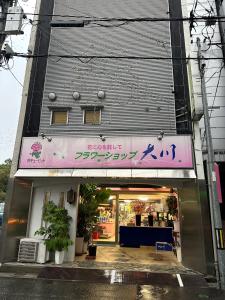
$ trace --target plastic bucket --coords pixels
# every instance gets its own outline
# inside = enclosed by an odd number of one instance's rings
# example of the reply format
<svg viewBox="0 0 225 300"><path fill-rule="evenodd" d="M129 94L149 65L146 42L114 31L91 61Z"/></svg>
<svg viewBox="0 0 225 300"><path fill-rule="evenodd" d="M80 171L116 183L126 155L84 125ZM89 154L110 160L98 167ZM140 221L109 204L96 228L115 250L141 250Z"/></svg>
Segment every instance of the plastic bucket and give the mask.
<svg viewBox="0 0 225 300"><path fill-rule="evenodd" d="M94 256L95 258L97 250L97 245L90 245L88 246L89 256Z"/></svg>

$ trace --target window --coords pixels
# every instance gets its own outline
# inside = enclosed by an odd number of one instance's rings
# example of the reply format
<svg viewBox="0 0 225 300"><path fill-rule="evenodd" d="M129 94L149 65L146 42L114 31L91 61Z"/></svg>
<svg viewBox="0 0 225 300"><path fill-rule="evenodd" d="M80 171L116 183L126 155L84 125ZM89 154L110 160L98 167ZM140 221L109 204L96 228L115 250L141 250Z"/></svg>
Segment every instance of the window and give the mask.
<svg viewBox="0 0 225 300"><path fill-rule="evenodd" d="M93 108L89 108L84 110L84 124L95 125L99 125L101 122L101 110L99 109Z"/></svg>
<svg viewBox="0 0 225 300"><path fill-rule="evenodd" d="M54 125L63 125L68 123L68 111L64 110L66 111L54 111L53 109L52 113L51 124Z"/></svg>

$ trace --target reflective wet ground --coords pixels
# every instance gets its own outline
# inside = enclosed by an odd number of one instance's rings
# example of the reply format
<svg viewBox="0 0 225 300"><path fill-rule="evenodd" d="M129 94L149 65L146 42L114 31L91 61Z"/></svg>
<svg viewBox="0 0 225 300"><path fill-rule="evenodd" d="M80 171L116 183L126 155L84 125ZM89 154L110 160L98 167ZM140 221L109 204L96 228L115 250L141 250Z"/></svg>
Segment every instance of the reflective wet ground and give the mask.
<svg viewBox="0 0 225 300"><path fill-rule="evenodd" d="M120 263L125 263L130 264L134 263L144 265L158 264L161 266L181 266L181 263L178 262L176 257L173 251L157 251L155 247L151 246L142 246L138 248L128 247L120 247L119 245L109 246L97 245L97 253L95 261L97 262ZM84 254L81 256L76 256L74 263L78 264L85 261L86 255Z"/></svg>
<svg viewBox="0 0 225 300"><path fill-rule="evenodd" d="M104 284L87 284L83 282L54 281L48 280L12 278L0 278L0 300L41 300L58 299L62 300L66 299L81 300L103 300L107 299L118 300L118 299L125 300L130 300L137 299L137 285L127 285L125 289L124 286Z"/></svg>
<svg viewBox="0 0 225 300"><path fill-rule="evenodd" d="M95 260L86 260L86 253L81 256L76 256L74 262L71 264L64 264L67 266L78 268L108 269L126 271L124 270L137 271L159 272L178 273L197 273L193 271L186 268L180 263L178 262L176 257L173 251L156 251L155 247L147 246L142 246L139 248L132 248L116 246L108 246L98 245L97 250L97 255Z"/></svg>
<svg viewBox="0 0 225 300"><path fill-rule="evenodd" d="M205 299L220 300L225 299L225 294L214 288L210 288L203 276L197 272L186 268L174 260L173 253L168 253L156 252L155 250L143 249L143 252L148 251L145 254L135 249L126 249L122 248L119 252L114 248L112 252L109 252L109 248L97 253L97 260L86 260L84 256L76 260L72 263L66 263L61 266L57 266L53 263L48 263L43 265L24 263L8 263L3 265L0 269L0 300L42 300L54 299L101 300L105 299L132 300L162 300L192 300ZM108 261L104 261L108 252ZM147 254L149 260L144 260Z"/></svg>
<svg viewBox="0 0 225 300"><path fill-rule="evenodd" d="M38 279L16 278L12 278L0 277L0 300L47 300L51 299L60 300L68 299L83 300L145 300L199 300L203 299L214 300L225 300L225 295L222 291L211 288L199 286L187 286L182 288L178 286L170 285L170 282L161 281L161 284L151 285L125 284L109 284L84 282L80 281L56 280Z"/></svg>
<svg viewBox="0 0 225 300"><path fill-rule="evenodd" d="M73 268L51 267L44 267L40 272L37 277L45 279L58 279L65 280L82 281L93 283L93 282L97 283L120 284L126 284L149 285L167 285L175 287L180 286L179 281L176 274L162 273L158 273L138 271L125 271L111 270L89 269ZM181 274L180 277L184 286L199 286L206 287L207 283L202 275L195 275Z"/></svg>

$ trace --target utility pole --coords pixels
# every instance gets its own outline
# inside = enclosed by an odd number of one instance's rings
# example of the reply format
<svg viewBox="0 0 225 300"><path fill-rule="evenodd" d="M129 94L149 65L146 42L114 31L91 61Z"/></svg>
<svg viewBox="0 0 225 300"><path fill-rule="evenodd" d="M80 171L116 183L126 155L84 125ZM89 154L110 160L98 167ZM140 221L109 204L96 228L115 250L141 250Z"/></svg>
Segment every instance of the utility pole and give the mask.
<svg viewBox="0 0 225 300"><path fill-rule="evenodd" d="M24 33L20 30L22 25L22 19L23 17L22 12L23 12L22 8L19 7L21 6L16 7L18 0L0 0L0 50L1 52L6 36L9 35L13 35L22 34ZM7 16L9 8L14 8L20 9L18 10L11 11L12 15L11 14L12 18L9 20L7 20ZM11 27L9 29L9 25L10 23ZM15 25L13 27L12 23L13 24Z"/></svg>
<svg viewBox="0 0 225 300"><path fill-rule="evenodd" d="M2 46L4 42L6 35L4 32L6 20L6 14L7 16L8 7L11 5L9 4L13 1L4 0L0 0L0 51L2 48Z"/></svg>
<svg viewBox="0 0 225 300"><path fill-rule="evenodd" d="M210 209L211 223L212 237L213 241L214 261L217 283L218 288L225 289L225 249L223 240L223 236L222 223L220 209L217 192L216 182L216 178L214 170L214 154L212 142L209 113L208 112L208 104L206 92L205 79L205 67L204 58L201 51L201 43L199 38L197 38L198 56L198 60L201 82L201 88L204 117L205 132L207 151L207 170L209 198Z"/></svg>

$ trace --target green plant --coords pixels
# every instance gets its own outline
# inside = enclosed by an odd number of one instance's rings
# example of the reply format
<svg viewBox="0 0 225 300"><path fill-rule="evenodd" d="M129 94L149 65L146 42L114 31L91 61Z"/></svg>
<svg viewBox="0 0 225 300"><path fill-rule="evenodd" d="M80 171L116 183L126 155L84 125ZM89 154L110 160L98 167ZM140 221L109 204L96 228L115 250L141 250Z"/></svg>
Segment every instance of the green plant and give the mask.
<svg viewBox="0 0 225 300"><path fill-rule="evenodd" d="M172 216L176 216L178 212L177 205L177 200L176 196L170 195L169 195L166 200L168 208L168 213L172 215Z"/></svg>
<svg viewBox="0 0 225 300"><path fill-rule="evenodd" d="M7 190L8 180L10 172L11 165L11 161L12 160L8 159L2 164L0 164L0 203L5 201Z"/></svg>
<svg viewBox="0 0 225 300"><path fill-rule="evenodd" d="M44 205L43 210L43 220L47 226L41 226L40 229L35 232L35 235L42 235L45 240L46 247L50 251L58 251L67 250L68 246L72 245L73 242L70 240L69 231L70 222L72 218L68 215L68 211L64 208L59 207L51 201L49 201Z"/></svg>
<svg viewBox="0 0 225 300"><path fill-rule="evenodd" d="M89 241L91 236L92 231L96 224L98 220L98 216L99 214L98 210L97 210L100 203L106 203L109 198L111 191L110 189L102 189L98 188L98 186L94 184L82 184L80 187L80 201L78 210L77 233L77 237L84 237L84 241Z"/></svg>

